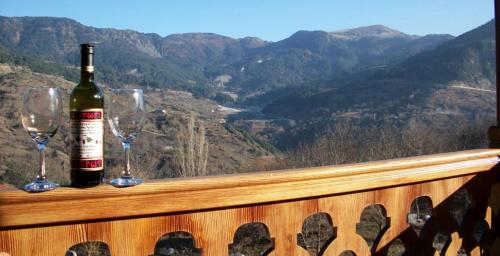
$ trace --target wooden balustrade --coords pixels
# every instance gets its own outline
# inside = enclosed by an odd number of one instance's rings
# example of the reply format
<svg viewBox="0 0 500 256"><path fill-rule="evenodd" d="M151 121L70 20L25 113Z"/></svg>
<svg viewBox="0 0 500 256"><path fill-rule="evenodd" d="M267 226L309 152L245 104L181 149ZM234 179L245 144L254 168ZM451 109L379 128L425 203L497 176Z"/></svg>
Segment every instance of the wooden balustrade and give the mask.
<svg viewBox="0 0 500 256"><path fill-rule="evenodd" d="M0 187L0 251L0 255L65 255L69 249L79 251L79 244L94 240L93 245L110 251L111 255L171 255L176 246L192 247L192 255L216 256L233 255L274 255L279 256L338 255L349 250L356 255L398 255L397 244L405 247L407 255L456 255L459 250L471 255L500 255L500 243L498 225L500 210L500 186L495 169L499 161L500 149L485 149L356 164L233 175L152 181L136 187L119 189L106 185L88 189L61 188L47 193L30 194L8 186ZM243 251L251 236L258 241L254 252ZM375 235L366 235L369 230L376 230Z"/></svg>

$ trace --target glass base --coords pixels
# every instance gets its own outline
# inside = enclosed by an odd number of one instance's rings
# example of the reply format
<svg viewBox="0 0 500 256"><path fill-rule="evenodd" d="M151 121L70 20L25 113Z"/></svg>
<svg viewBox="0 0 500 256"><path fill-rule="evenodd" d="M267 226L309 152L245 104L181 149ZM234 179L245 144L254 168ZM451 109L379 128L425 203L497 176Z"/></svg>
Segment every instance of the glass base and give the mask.
<svg viewBox="0 0 500 256"><path fill-rule="evenodd" d="M40 192L49 191L59 187L59 184L55 183L45 179L41 180L35 180L34 182L27 184L23 187L24 190L28 192Z"/></svg>
<svg viewBox="0 0 500 256"><path fill-rule="evenodd" d="M139 178L135 178L131 176L123 176L121 177L116 179L112 179L110 183L112 185L116 187L129 187L141 184L142 182L143 184L143 180Z"/></svg>

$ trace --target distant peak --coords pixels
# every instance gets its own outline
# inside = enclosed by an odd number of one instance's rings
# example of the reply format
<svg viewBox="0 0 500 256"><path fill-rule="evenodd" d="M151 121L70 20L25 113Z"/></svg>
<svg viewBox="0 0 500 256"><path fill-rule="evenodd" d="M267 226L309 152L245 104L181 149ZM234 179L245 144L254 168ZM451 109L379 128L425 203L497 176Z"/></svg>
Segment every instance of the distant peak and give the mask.
<svg viewBox="0 0 500 256"><path fill-rule="evenodd" d="M202 38L206 39L215 38L228 38L228 37L221 35L213 33L205 32L188 32L186 33L180 33L168 35L167 37L175 37L194 38L200 39Z"/></svg>
<svg viewBox="0 0 500 256"><path fill-rule="evenodd" d="M252 37L248 36L248 37L239 38L238 40L246 42L260 43L259 44L263 43L267 43L268 42L258 37Z"/></svg>
<svg viewBox="0 0 500 256"><path fill-rule="evenodd" d="M383 25L373 25L369 26L365 26L351 29L347 29L331 32L329 34L334 37L346 39L357 39L370 37L375 38L392 38L396 37L413 38L418 38L418 36L409 35L391 28L387 27Z"/></svg>
<svg viewBox="0 0 500 256"><path fill-rule="evenodd" d="M318 30L311 31L307 30L299 30L290 36L288 39L308 40L313 39L328 39L328 33L324 31Z"/></svg>
<svg viewBox="0 0 500 256"><path fill-rule="evenodd" d="M255 48L264 46L268 44L269 42L263 40L257 37L246 37L239 39L243 46L250 48Z"/></svg>
<svg viewBox="0 0 500 256"><path fill-rule="evenodd" d="M297 32L293 34L296 35L302 35L300 34L305 35L303 34L308 35L322 35L327 34L327 32L320 30L300 30L298 31Z"/></svg>

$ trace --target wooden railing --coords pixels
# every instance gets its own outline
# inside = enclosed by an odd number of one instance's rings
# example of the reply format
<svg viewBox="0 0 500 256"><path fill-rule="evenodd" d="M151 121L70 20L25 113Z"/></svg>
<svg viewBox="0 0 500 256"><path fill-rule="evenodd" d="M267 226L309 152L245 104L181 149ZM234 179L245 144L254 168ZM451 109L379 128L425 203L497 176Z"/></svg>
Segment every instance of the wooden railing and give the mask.
<svg viewBox="0 0 500 256"><path fill-rule="evenodd" d="M171 232L183 231L184 237L191 235L201 255L212 256L237 255L253 255L238 251L243 242L239 233L245 224L254 223L254 230L261 230L256 242L261 248L256 250L254 255L338 255L349 249L357 255L386 255L395 241L401 241L408 255L454 255L461 249L471 255L500 255L500 241L498 237L498 224L500 189L495 168L499 161L500 149L484 149L383 161L335 166L234 175L153 181L131 188L119 189L106 185L88 189L61 188L47 193L29 194L8 186L0 188L0 251L0 255L65 255L70 247L88 241L97 241L107 244L112 256L133 255L170 255L168 246L177 246L160 237ZM380 233L367 242L362 236L362 221L369 222L372 218L360 218L369 205L378 205L379 224L365 227L379 227ZM417 205L418 199L434 206L430 212ZM310 224L316 224L317 229L306 226ZM311 236L321 237L315 240L311 242Z"/></svg>

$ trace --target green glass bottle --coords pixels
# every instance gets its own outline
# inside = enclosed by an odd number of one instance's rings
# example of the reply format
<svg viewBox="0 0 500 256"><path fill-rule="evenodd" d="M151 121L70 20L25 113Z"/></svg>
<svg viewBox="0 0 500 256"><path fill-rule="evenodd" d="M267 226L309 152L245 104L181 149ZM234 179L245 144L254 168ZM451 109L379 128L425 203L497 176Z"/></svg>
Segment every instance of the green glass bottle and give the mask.
<svg viewBox="0 0 500 256"><path fill-rule="evenodd" d="M93 62L94 46L91 44L81 44L81 79L79 84L72 90L70 98L70 152L71 174L71 185L75 187L90 187L98 185L102 183L104 172L104 98L102 90L94 83L94 69Z"/></svg>

